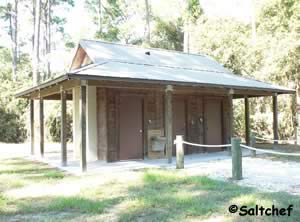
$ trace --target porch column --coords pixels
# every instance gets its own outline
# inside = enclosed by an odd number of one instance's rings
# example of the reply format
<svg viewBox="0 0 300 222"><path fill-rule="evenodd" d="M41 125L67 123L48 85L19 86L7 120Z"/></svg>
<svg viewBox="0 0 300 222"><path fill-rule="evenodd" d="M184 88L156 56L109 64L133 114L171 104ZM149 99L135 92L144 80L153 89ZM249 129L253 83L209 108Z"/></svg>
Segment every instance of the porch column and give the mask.
<svg viewBox="0 0 300 222"><path fill-rule="evenodd" d="M39 117L40 121L39 122L40 126L39 130L40 136L40 153L41 157L44 157L44 103L43 98L40 97L39 100Z"/></svg>
<svg viewBox="0 0 300 222"><path fill-rule="evenodd" d="M84 81L81 82L80 91L80 165L82 172L85 172L87 167L86 154L86 82Z"/></svg>
<svg viewBox="0 0 300 222"><path fill-rule="evenodd" d="M233 98L234 90L232 89L229 90L228 98L229 110L228 109L229 115L228 113L229 122L228 120L229 124L228 128L229 132L229 135L230 139L228 141L229 144L231 141L232 136L233 138ZM228 151L231 156L231 147L228 147Z"/></svg>
<svg viewBox="0 0 300 222"><path fill-rule="evenodd" d="M173 126L172 119L172 95L173 87L170 85L168 85L165 91L165 125L166 143L166 156L168 159L168 163L171 163L172 161L172 149L173 145L172 132L173 129L172 124Z"/></svg>
<svg viewBox="0 0 300 222"><path fill-rule="evenodd" d="M249 100L248 96L245 96L244 100L245 104L245 140L247 145L251 144L250 143L250 122L249 107Z"/></svg>
<svg viewBox="0 0 300 222"><path fill-rule="evenodd" d="M279 140L278 139L278 108L277 95L276 93L272 96L273 100L273 132L274 140ZM276 144L279 142L275 141L274 142L274 144Z"/></svg>
<svg viewBox="0 0 300 222"><path fill-rule="evenodd" d="M61 158L62 166L66 166L67 164L67 147L66 130L66 92L61 86Z"/></svg>
<svg viewBox="0 0 300 222"><path fill-rule="evenodd" d="M31 148L31 152L30 150L31 155L34 155L34 144L35 146L34 141L34 100L31 99L30 102L30 138Z"/></svg>

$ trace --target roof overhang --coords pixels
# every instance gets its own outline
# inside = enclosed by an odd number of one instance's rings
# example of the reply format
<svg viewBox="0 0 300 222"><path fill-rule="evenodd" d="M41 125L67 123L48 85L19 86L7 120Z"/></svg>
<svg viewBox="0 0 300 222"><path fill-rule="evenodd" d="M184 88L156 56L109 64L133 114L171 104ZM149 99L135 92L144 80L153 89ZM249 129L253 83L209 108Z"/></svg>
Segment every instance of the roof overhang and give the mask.
<svg viewBox="0 0 300 222"><path fill-rule="evenodd" d="M195 91L202 89L213 89L228 94L230 90L233 90L234 98L240 98L245 96L254 97L266 96L270 96L274 94L294 94L297 92L294 90L290 90L262 88L235 86L215 84L210 84L189 82L169 81L158 80L140 79L127 78L119 77L118 78L114 77L88 75L69 73L67 73L56 78L43 83L33 87L17 92L14 96L23 98L34 99L42 97L48 99L54 98L54 95L58 95L61 89L68 90L80 85L82 80L86 80L88 85L96 85L104 87L109 87L118 88L126 83L128 84L128 87L134 88L134 86L140 85L146 88L148 87L153 89L153 87L158 88L164 89L166 85L173 85L178 89L183 88L187 88L192 89Z"/></svg>

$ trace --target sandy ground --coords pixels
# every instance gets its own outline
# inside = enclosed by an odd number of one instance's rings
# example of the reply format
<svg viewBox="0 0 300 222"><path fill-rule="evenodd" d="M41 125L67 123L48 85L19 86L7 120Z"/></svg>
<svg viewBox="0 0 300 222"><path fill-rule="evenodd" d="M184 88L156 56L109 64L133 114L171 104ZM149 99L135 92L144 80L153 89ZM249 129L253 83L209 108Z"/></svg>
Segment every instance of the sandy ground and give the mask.
<svg viewBox="0 0 300 222"><path fill-rule="evenodd" d="M300 195L300 162L284 161L272 160L259 157L253 158L249 157L247 152L244 152L243 163L243 180L239 181L235 181L235 183L242 185L254 187L264 191L285 191L293 194ZM226 152L221 152L217 153L189 155L185 157L185 170L180 170L189 175L206 175L212 178L226 181L231 180L231 173L232 169L231 158ZM38 157L30 157L29 152L29 144L2 144L0 146L0 160L4 158L23 157L46 162L52 166L56 167L74 174L81 174L78 161L74 160L72 153L69 151L69 161L67 167L61 167L60 164L59 144L48 144L44 147L46 151L44 160ZM94 174L103 176L113 173L119 173L123 174L130 171L147 168L158 168L175 169L176 160L173 158L172 164L167 164L166 159L154 160L123 161L112 163L105 163L101 161L97 161L88 163L88 175L92 175Z"/></svg>

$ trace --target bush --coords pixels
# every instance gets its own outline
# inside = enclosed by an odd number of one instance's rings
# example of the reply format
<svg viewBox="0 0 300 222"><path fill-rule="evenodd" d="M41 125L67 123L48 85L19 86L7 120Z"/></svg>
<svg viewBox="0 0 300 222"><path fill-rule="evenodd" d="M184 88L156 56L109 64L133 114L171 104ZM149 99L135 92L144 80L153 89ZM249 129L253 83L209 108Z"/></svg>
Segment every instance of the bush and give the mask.
<svg viewBox="0 0 300 222"><path fill-rule="evenodd" d="M56 107L53 114L52 112L46 122L46 125L49 131L49 140L53 142L60 142L61 140L61 119L58 107ZM67 128L66 136L68 141L72 141L72 115L69 113L67 113L66 118L66 130Z"/></svg>
<svg viewBox="0 0 300 222"><path fill-rule="evenodd" d="M20 120L20 119L19 115L13 112L6 111L5 109L1 108L0 109L0 141L5 142L14 142L18 143L23 142L26 138L26 131L24 122Z"/></svg>

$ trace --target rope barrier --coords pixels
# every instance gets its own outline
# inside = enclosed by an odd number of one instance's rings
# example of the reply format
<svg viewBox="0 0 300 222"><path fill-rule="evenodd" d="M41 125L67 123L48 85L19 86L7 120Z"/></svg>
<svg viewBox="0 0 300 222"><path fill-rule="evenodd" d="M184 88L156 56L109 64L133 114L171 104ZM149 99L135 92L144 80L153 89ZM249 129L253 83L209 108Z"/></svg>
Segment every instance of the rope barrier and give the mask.
<svg viewBox="0 0 300 222"><path fill-rule="evenodd" d="M271 139L260 137L255 136L255 138L261 140L266 141L281 142L295 142L298 140L277 140Z"/></svg>
<svg viewBox="0 0 300 222"><path fill-rule="evenodd" d="M293 156L300 156L300 153L286 153L274 151L271 150L259 149L245 145L241 144L240 146L247 149L257 151L262 151L266 153L276 154L278 155Z"/></svg>
<svg viewBox="0 0 300 222"><path fill-rule="evenodd" d="M281 139L276 140L268 138L260 137L257 136L257 134L260 134L258 132L254 131L252 132L256 134L255 137L257 139L265 141L281 142L288 142L286 143L291 142L297 142L297 140L279 140Z"/></svg>
<svg viewBox="0 0 300 222"><path fill-rule="evenodd" d="M185 144L194 146L203 147L213 148L216 147L231 147L231 144L217 145L212 145L200 144L192 143L184 141L182 142Z"/></svg>

